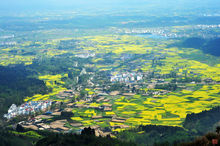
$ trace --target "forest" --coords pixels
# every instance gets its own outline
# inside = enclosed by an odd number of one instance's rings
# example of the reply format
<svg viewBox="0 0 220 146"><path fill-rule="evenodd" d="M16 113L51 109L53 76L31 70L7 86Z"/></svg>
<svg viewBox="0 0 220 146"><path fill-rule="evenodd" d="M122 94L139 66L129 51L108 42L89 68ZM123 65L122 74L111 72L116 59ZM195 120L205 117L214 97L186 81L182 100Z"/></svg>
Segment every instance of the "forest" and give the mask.
<svg viewBox="0 0 220 146"><path fill-rule="evenodd" d="M94 131L94 130L89 127L90 128L86 128L83 130L81 135L74 134L70 134L66 133L66 134L59 133L55 133L44 131L31 131L25 130L21 128L16 128L16 132L11 131L10 129L6 129L2 128L0 130L0 140L1 138L0 145L2 146L17 145L19 142L19 145L26 146L34 145L37 146L46 146L50 145L57 146L63 145L68 146L76 145L85 146L93 146L97 145L102 146L111 146L116 145L125 146L129 145L130 146L135 146L137 145L131 142L125 142L115 139L113 139L109 137L104 138L102 137L96 137Z"/></svg>
<svg viewBox="0 0 220 146"><path fill-rule="evenodd" d="M217 128L217 123L220 119L219 112L220 107L215 107L215 108L196 114L195 113L191 114L188 114L185 121L184 122L184 128L167 126L147 125L145 126L141 125L137 128L130 130L122 132L119 135L119 139L121 139L129 141L129 140L133 141L139 145L144 145L146 142L150 145L183 145L190 146L201 141L203 141L203 139L197 136L206 135L206 137L208 137L208 133L213 133L209 135L213 137L219 137L218 132L217 134L215 133ZM209 141L211 139L212 139L210 136ZM190 141L195 141L191 143L190 142Z"/></svg>
<svg viewBox="0 0 220 146"><path fill-rule="evenodd" d="M2 117L2 114L6 112L11 104L19 104L23 103L23 99L28 96L32 96L35 94L45 94L51 91L45 84L44 82L38 79L32 77L37 73L27 70L27 68L23 65L12 65L14 66L10 66L4 67L5 66L0 66L0 98L0 114Z"/></svg>
<svg viewBox="0 0 220 146"><path fill-rule="evenodd" d="M220 56L220 38L211 39L195 38L189 38L185 39L182 43L181 45L180 43L180 47L193 48L199 49L203 51L205 53L210 54L216 56Z"/></svg>

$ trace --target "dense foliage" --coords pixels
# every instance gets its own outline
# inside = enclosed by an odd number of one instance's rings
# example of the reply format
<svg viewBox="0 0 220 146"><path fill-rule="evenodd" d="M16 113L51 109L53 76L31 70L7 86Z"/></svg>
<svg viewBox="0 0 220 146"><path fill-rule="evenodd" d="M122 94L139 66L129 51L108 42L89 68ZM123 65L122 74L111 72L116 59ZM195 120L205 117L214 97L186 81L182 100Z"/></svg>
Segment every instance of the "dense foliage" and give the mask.
<svg viewBox="0 0 220 146"><path fill-rule="evenodd" d="M6 67L0 66L0 115L7 111L8 108L11 104L16 103L14 104L19 104L23 103L23 98L27 96L32 96L37 93L44 94L48 93L50 91L46 86L44 82L38 79L31 77L34 73L29 71L22 65L16 65L18 66Z"/></svg>
<svg viewBox="0 0 220 146"><path fill-rule="evenodd" d="M21 132L12 131L8 129L4 129L0 126L0 145L3 146L19 146L17 145L28 146L32 145L41 146L49 146L47 145L54 146L61 146L59 145L68 146L76 145L83 146L113 146L117 145L124 146L128 145L131 146L135 146L135 144L130 142L123 142L116 139L113 139L109 137L105 138L101 137L96 137L93 132L90 131L94 130L89 128L82 130L84 131L82 135L70 134L55 133L44 131L30 131L26 130Z"/></svg>
<svg viewBox="0 0 220 146"><path fill-rule="evenodd" d="M17 145L28 146L32 145L32 142L34 139L28 137L22 136L15 136L17 135L7 130L4 130L3 127L0 127L0 145L3 146L15 146Z"/></svg>
<svg viewBox="0 0 220 146"><path fill-rule="evenodd" d="M125 140L129 140L134 142L138 144L139 145L143 145L143 146L147 144L150 145L176 145L181 143L184 141L192 141L194 136L182 128L178 127L166 126L161 126L151 125L143 126L142 125L137 128L137 129L134 129L126 131L119 133L119 139Z"/></svg>
<svg viewBox="0 0 220 146"><path fill-rule="evenodd" d="M194 114L196 113L189 114L187 115L184 123L184 127L192 131L197 132L200 134L204 134L208 132L209 131L213 131L215 128L215 124L220 121L220 107L216 107L212 109L207 111L204 111L200 113Z"/></svg>
<svg viewBox="0 0 220 146"><path fill-rule="evenodd" d="M189 38L184 41L183 40L182 47L193 48L201 49L204 53L206 53L216 56L220 56L220 38L210 39L194 38Z"/></svg>
<svg viewBox="0 0 220 146"><path fill-rule="evenodd" d="M183 143L182 146L213 146L214 144L213 145L213 140L218 140L218 144L215 144L215 146L220 146L220 142L219 144L220 139L220 135L215 133L207 133L207 134L203 136L198 138L191 142Z"/></svg>
<svg viewBox="0 0 220 146"><path fill-rule="evenodd" d="M136 145L132 143L122 142L116 139L97 137L96 137L93 135L84 135L66 134L53 134L55 135L48 136L45 138L44 138L37 142L36 146L49 146L47 145L56 146L61 146L59 145L68 146L76 145L83 146L113 146L118 145L123 146L130 145L128 146Z"/></svg>
<svg viewBox="0 0 220 146"><path fill-rule="evenodd" d="M205 142L205 143L210 142L212 138L218 138L219 140L219 135L213 134L208 134L201 138L195 138L197 137L207 133L208 132L212 132L217 131L215 132L219 133L220 129L217 125L219 125L216 123L220 121L220 107L216 107L210 110L195 114L196 113L188 114L184 122L184 128L168 126L147 125L145 126L141 125L137 128L121 132L118 135L119 139L127 141L132 141L139 145L145 145L146 143L150 145L182 145L180 144L187 145L191 145L189 146L196 145L194 146L201 145ZM189 143L189 142L195 140L194 142Z"/></svg>

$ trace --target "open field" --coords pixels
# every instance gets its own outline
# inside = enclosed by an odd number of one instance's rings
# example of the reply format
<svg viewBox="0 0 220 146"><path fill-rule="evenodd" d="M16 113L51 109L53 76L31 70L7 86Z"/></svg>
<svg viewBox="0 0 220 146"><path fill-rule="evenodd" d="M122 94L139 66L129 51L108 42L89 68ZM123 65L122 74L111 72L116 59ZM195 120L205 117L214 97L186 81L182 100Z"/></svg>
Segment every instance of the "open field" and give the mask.
<svg viewBox="0 0 220 146"><path fill-rule="evenodd" d="M216 83L220 81L220 64L215 63L220 58L207 55L210 60L195 58L196 54L204 54L199 50L191 48L168 47L176 40L161 40L161 41L134 36L122 35L107 35L105 36L90 36L77 38L71 38L51 40L45 43L39 42L24 42L23 44L10 48L1 49L2 53L0 57L0 64L4 65L24 63L27 67L32 64L34 59L40 59L44 57L58 59L59 56L69 53L69 58L76 58L76 55L93 53L96 55L87 59L85 64L80 64L88 70L92 68L97 72L103 71L105 72L118 71L116 72L131 71L152 72L162 77L167 76L163 79L168 82L175 80L184 81L187 79L192 79L191 82L182 83L183 88L165 94L151 95L135 93L135 95L106 95L98 96L98 90L91 86L84 89L85 93L90 97L99 96L89 101L81 100L74 101L67 97L63 99L56 98L60 92L67 90L65 80L71 75L67 74L74 68L74 62L69 66L67 70L60 74L49 73L45 74L39 73L37 78L44 81L47 87L53 89L50 93L42 95L38 94L31 97L26 97L24 101L52 100L66 103L67 104L72 103L74 107L71 110L74 115L71 120L84 126L90 126L111 127L113 131L119 131L129 127L141 125L165 125L182 127L182 124L187 114L194 113L198 113L204 110L211 109L212 107L220 105L220 85ZM74 41L72 48L59 49L58 44L63 41ZM31 55L24 56L21 52L29 52L24 47L30 48L31 45L37 45L31 49L37 54L35 56ZM194 78L202 81L207 79L212 80L211 84L202 83L200 85L194 82ZM147 93L152 92L159 92L160 88L152 91L145 86L139 88ZM146 84L153 84L157 78L146 79ZM17 51L17 55L9 56L12 49ZM109 54L110 58L105 58L105 54ZM70 125L69 125L73 130L78 128ZM79 95L75 95L76 100ZM113 62L109 63L109 59ZM128 56L126 54L132 54Z"/></svg>

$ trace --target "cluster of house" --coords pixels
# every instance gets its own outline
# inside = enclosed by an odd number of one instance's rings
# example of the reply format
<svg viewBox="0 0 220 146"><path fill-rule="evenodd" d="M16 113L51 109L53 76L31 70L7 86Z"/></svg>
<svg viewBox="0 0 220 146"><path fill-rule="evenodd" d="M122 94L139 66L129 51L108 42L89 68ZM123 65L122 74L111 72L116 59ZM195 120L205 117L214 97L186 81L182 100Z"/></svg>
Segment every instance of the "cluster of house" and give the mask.
<svg viewBox="0 0 220 146"><path fill-rule="evenodd" d="M0 42L0 44L1 46L6 45L16 45L18 43L14 41L9 41L11 42Z"/></svg>
<svg viewBox="0 0 220 146"><path fill-rule="evenodd" d="M60 92L55 96L60 99L70 98L74 98L75 94L76 94L75 91L71 90L65 90Z"/></svg>
<svg viewBox="0 0 220 146"><path fill-rule="evenodd" d="M110 79L110 81L114 83L117 82L126 82L124 83L139 81L143 79L143 75L140 73L134 73L136 72L131 73L127 72L128 73L117 73L116 75L112 75Z"/></svg>
<svg viewBox="0 0 220 146"><path fill-rule="evenodd" d="M216 24L218 25L195 25L194 28L199 28L203 29L210 28L220 28L220 24Z"/></svg>
<svg viewBox="0 0 220 146"><path fill-rule="evenodd" d="M186 32L187 30L196 29L193 31L198 32L196 31L200 30L204 31L203 32L196 35L200 35L199 36L207 38L206 34L207 35L209 36L207 37L220 36L216 33L212 33L214 32L210 30L215 29L220 27L220 25L219 24L215 25L195 25L189 28L185 28L179 29L181 31L174 32L168 27L149 28L147 29L127 29L123 31L126 34L144 35L149 35L149 37L160 38L172 38L189 37L191 35L195 34L191 32ZM184 33L183 30L186 30Z"/></svg>
<svg viewBox="0 0 220 146"><path fill-rule="evenodd" d="M10 35L0 36L0 39L5 39L14 38L15 37L14 33L13 35Z"/></svg>
<svg viewBox="0 0 220 146"><path fill-rule="evenodd" d="M93 53L85 53L83 54L78 54L74 56L80 58L86 58L93 57L97 54Z"/></svg>
<svg viewBox="0 0 220 146"><path fill-rule="evenodd" d="M108 102L111 100L107 98L104 98L109 94L105 93L99 93L96 95L94 95L90 96L92 95L86 96L88 97L84 100L80 100L80 102L84 102L84 104L72 104L74 105L69 104L67 104L71 106L69 107L82 108L88 108L100 110L105 111L111 111L112 109L112 104L105 104L98 106L92 106L88 103L93 103L94 101L98 103L102 101L104 102ZM89 104L86 104L87 103Z"/></svg>
<svg viewBox="0 0 220 146"><path fill-rule="evenodd" d="M4 118L10 119L17 116L22 115L30 115L30 114L46 110L47 109L52 105L52 102L50 101L30 101L32 102L25 103L17 107L15 104L12 104L10 108L9 109L7 114L4 114Z"/></svg>
<svg viewBox="0 0 220 146"><path fill-rule="evenodd" d="M176 35L178 34L172 33L168 30L170 29L164 28L150 28L148 29L132 29L130 30L128 29L123 32L126 34L139 34L154 35L163 36L168 37L175 34Z"/></svg>

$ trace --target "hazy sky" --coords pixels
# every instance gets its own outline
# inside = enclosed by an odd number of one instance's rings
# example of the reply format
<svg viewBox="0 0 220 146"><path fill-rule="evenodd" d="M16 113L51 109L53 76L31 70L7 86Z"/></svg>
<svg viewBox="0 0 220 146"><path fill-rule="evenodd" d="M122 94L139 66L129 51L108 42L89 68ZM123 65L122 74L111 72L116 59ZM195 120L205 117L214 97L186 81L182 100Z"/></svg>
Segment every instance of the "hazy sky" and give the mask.
<svg viewBox="0 0 220 146"><path fill-rule="evenodd" d="M156 9L165 8L169 9L172 8L181 9L194 8L192 7L199 8L206 8L219 7L220 3L220 0L0 0L0 9L5 11L22 10L38 10L42 9L55 10L76 9L86 10L87 9L117 9L141 9L149 9L147 8Z"/></svg>

